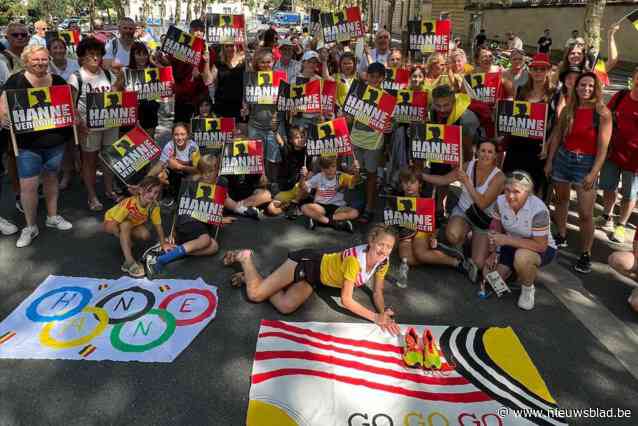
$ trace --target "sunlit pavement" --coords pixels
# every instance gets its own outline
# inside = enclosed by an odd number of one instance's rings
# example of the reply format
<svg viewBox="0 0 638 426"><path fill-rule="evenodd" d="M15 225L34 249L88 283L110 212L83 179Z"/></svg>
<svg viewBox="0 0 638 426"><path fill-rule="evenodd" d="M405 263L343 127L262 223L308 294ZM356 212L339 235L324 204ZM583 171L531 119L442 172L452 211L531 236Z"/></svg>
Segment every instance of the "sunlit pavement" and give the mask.
<svg viewBox="0 0 638 426"><path fill-rule="evenodd" d="M292 321L364 322L339 308L338 292L313 295L301 309L289 316L281 316L267 303L257 305L247 302L243 291L231 288L228 282L233 269L222 267L220 254L211 258L190 258L168 265L165 278L201 278L220 287L220 305L216 318L172 364L161 364L32 360L0 360L0 424L137 424L242 425L245 421L253 356L260 319L284 319ZM638 414L638 373L631 355L638 353L638 315L629 310L626 300L634 283L616 277L605 264L612 247L605 233L597 230L593 258L593 273L583 277L570 269L578 254L577 216L571 213L568 248L560 253L557 260L543 271L536 290L536 308L528 313L516 307L517 293L498 299L479 300L476 288L455 270L436 267L412 268L407 290L387 283L386 302L395 309L399 323L513 327L561 408L621 408L634 410L632 419L568 419L571 424L635 425ZM6 317L48 274L111 278L121 276L118 240L100 233L102 215L88 212L83 187L76 176L71 189L61 194L61 213L74 224L74 229L66 233L44 228L44 208L40 207L40 235L28 248L16 249L16 236L0 237L0 319ZM257 222L244 218L219 232L222 249L249 247L255 250L259 269L267 274L285 259L287 251L304 247L340 248L363 241L363 228L351 235L327 229L307 231L301 218L294 222L282 218L272 218ZM23 227L23 220L13 206L13 195L5 178L0 214ZM370 295L358 289L355 298L370 306ZM628 249L634 232L630 232L622 249ZM312 389L298 389L311 397ZM165 139L167 126L159 130ZM164 214L166 229L170 218Z"/></svg>

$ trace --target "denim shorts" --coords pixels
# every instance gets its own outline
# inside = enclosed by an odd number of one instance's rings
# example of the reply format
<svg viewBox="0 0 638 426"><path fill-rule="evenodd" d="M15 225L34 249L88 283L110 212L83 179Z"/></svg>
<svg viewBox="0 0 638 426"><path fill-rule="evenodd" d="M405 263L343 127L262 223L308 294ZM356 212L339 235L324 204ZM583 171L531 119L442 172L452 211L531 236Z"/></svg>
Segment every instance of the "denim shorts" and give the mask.
<svg viewBox="0 0 638 426"><path fill-rule="evenodd" d="M16 158L17 162L18 173L20 178L28 178L38 176L44 171L48 173L57 173L60 169L65 148L64 144L52 147L36 149L20 149L19 154Z"/></svg>
<svg viewBox="0 0 638 426"><path fill-rule="evenodd" d="M595 160L595 155L582 154L569 151L561 147L554 158L552 176L553 181L561 183L569 183L577 185L581 185L586 175L589 174L593 167Z"/></svg>
<svg viewBox="0 0 638 426"><path fill-rule="evenodd" d="M278 163L282 161L282 159L279 145L276 140L274 132L271 130L261 130L249 125L248 128L248 139L259 139L263 141L264 149L264 160L274 163Z"/></svg>
<svg viewBox="0 0 638 426"><path fill-rule="evenodd" d="M624 170L611 160L607 159L602 167L599 180L599 188L605 191L617 191L619 182L622 177L622 195L624 200L634 200L638 198L638 174L631 171Z"/></svg>

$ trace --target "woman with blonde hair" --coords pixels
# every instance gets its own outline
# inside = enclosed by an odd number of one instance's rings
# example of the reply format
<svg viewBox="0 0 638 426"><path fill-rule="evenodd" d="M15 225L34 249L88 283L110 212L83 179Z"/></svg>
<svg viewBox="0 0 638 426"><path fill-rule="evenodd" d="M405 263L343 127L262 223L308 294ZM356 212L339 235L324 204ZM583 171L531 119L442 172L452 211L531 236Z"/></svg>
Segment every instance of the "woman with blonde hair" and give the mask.
<svg viewBox="0 0 638 426"><path fill-rule="evenodd" d="M22 203L26 223L16 244L18 248L27 246L40 234L37 224L38 188L41 176L47 211L46 226L60 230L70 230L73 225L58 214L58 184L57 175L60 169L66 143L74 137L71 127L65 127L15 135L16 143L19 151L16 155L18 173L20 184L20 199ZM9 117L6 90L19 90L66 85L66 81L61 76L49 73L49 51L44 46L32 45L24 48L20 57L25 69L10 76L3 87L4 92L0 98L0 121L8 125ZM7 234L17 232L16 228L2 219L2 233ZM40 102L46 104L46 95L39 91L33 91L32 95ZM39 93L45 96L34 96Z"/></svg>
<svg viewBox="0 0 638 426"><path fill-rule="evenodd" d="M556 209L554 217L558 227L557 244L566 247L567 220L571 186L575 186L578 202L579 224L581 239L581 256L574 266L575 271L582 273L591 273L591 263L590 256L594 233L593 208L596 196L595 184L606 157L612 130L612 115L603 102L601 83L593 72L587 72L580 75L575 82L574 93L561 113L551 136L548 158L545 167L547 177L551 174L557 196Z"/></svg>

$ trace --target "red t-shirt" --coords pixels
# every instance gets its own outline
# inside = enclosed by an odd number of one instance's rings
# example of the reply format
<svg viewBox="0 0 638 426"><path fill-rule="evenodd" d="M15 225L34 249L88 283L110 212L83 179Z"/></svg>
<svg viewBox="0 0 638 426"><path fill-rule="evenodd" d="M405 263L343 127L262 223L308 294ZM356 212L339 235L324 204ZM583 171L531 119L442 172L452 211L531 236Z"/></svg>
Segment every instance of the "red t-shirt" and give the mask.
<svg viewBox="0 0 638 426"><path fill-rule="evenodd" d="M609 159L619 166L621 169L630 171L634 173L638 173L638 100L632 100L630 93L626 93L613 112L615 122L615 126L612 134ZM609 109L615 104L620 92L617 92L612 98L608 104Z"/></svg>
<svg viewBox="0 0 638 426"><path fill-rule="evenodd" d="M565 149L571 152L595 156L597 152L597 130L594 126L593 119L594 108L579 107L576 111L571 131L565 141Z"/></svg>
<svg viewBox="0 0 638 426"><path fill-rule="evenodd" d="M192 77L193 65L185 62L180 61L170 56L170 62L173 70L173 74L175 81L175 103L196 105L201 98L208 96L208 89L202 80L201 73L204 68L204 62L200 60L199 69L201 75L194 79ZM215 53L212 48L209 51L210 58L215 58Z"/></svg>

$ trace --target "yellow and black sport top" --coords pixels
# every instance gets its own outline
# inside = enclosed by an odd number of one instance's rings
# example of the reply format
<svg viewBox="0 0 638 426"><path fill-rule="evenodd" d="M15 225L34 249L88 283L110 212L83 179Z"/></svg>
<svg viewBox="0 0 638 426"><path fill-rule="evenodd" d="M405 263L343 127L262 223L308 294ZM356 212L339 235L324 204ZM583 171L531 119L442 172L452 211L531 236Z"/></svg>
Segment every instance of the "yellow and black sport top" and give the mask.
<svg viewBox="0 0 638 426"><path fill-rule="evenodd" d="M363 285L373 276L383 279L387 273L389 268L388 257L374 265L370 272L366 272L366 255L367 245L359 245L340 252L325 254L322 257L320 267L320 280L324 285L337 288L341 288L346 280L354 281L355 286L359 287Z"/></svg>

